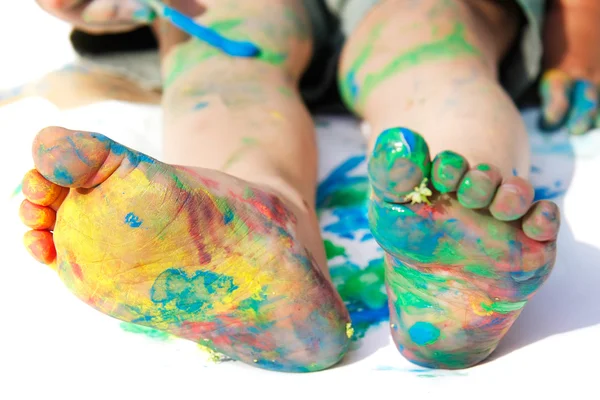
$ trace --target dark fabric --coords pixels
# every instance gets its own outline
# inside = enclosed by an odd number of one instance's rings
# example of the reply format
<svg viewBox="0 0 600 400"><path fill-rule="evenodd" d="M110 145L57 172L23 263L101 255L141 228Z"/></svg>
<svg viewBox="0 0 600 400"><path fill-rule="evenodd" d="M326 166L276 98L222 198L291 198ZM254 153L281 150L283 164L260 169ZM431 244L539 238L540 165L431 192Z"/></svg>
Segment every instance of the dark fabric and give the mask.
<svg viewBox="0 0 600 400"><path fill-rule="evenodd" d="M158 45L153 33L149 27L143 27L127 33L113 34L93 35L75 29L70 36L70 40L76 52L82 55L90 54L95 55L113 53L157 49Z"/></svg>

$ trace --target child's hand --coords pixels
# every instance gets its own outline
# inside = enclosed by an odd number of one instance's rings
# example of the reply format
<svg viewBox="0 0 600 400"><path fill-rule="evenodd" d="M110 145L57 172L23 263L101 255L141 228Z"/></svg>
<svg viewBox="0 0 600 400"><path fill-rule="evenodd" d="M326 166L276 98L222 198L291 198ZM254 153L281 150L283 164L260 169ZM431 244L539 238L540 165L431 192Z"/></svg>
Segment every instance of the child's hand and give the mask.
<svg viewBox="0 0 600 400"><path fill-rule="evenodd" d="M70 23L82 30L91 33L113 33L126 31L134 29L141 25L150 23L155 19L155 14L150 8L135 0L36 0L39 5L45 10L53 15Z"/></svg>
<svg viewBox="0 0 600 400"><path fill-rule="evenodd" d="M600 78L600 0L554 0L550 7L545 24L544 39L546 72L541 79L540 94L542 99L543 121L544 128L552 129L565 125L571 134L583 134L596 126L600 127L600 116L598 112L598 97Z"/></svg>

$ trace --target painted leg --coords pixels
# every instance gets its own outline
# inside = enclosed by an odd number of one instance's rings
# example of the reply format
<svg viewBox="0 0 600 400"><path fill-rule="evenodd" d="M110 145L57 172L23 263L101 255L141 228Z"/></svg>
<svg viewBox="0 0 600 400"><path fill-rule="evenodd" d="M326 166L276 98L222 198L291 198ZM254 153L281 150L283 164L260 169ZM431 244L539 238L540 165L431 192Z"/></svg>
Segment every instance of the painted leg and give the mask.
<svg viewBox="0 0 600 400"><path fill-rule="evenodd" d="M370 13L347 44L342 61L341 87L348 104L370 124L374 133L370 142L369 173L373 191L369 214L373 234L386 252L386 276L390 305L392 335L401 353L415 364L437 368L464 368L478 363L490 354L518 316L522 307L545 280L554 264L559 215L555 204L548 202L532 204L533 190L526 178L529 167L526 131L517 110L496 79L497 64L515 36L514 10L499 8L495 2L474 2L447 0L412 2L397 0L384 2ZM437 154L432 163L429 154Z"/></svg>
<svg viewBox="0 0 600 400"><path fill-rule="evenodd" d="M600 113L598 115L600 75L600 51L588 43L594 43L600 40L600 27L597 22L600 18L600 3L593 0L555 0L550 2L545 22L544 43L544 63L547 69L540 82L540 94L542 101L542 127L551 130L565 126L569 133L576 135L587 133L590 129L600 126Z"/></svg>
<svg viewBox="0 0 600 400"><path fill-rule="evenodd" d="M98 310L119 319L159 329L196 342L238 360L267 369L299 372L320 370L338 362L347 350L349 317L340 298L329 280L314 211L315 164L314 134L309 116L301 103L296 89L297 79L310 55L310 37L292 37L297 25L272 26L270 20L250 19L261 14L239 8L226 8L227 2L218 2L224 6L206 17L225 18L211 23L234 29L245 14L247 23L256 27L247 34L265 48L278 46L283 61L279 64L261 60L233 60L195 41L180 44L161 38L165 59L165 75L171 78L165 90L166 156L174 165L166 164L118 144L100 134L75 132L51 127L39 133L32 148L36 169L25 176L21 219L33 229L25 237L26 245L37 260L53 265L66 285L82 300ZM274 35L278 40L262 42L261 23L264 29L280 29L291 36ZM286 12L299 3L269 0L270 11ZM289 21L275 16L274 21Z"/></svg>

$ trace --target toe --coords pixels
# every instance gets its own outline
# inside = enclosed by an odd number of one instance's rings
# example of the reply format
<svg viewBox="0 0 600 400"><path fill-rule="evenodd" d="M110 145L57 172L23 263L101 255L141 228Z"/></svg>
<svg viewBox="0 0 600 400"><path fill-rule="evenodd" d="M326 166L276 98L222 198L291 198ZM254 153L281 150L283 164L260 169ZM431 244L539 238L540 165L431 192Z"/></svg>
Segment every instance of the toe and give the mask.
<svg viewBox="0 0 600 400"><path fill-rule="evenodd" d="M531 184L526 180L517 176L513 176L506 179L499 188L491 204L489 209L492 215L497 219L501 221L512 221L521 218L529 209L534 198L534 190Z"/></svg>
<svg viewBox="0 0 600 400"><path fill-rule="evenodd" d="M121 164L125 159L133 168L142 162L153 164L155 160L138 152L129 149L100 134L71 131L63 128L51 127L41 131L34 140L32 152L36 168L43 177L60 186L76 188L91 188L101 183L109 177Z"/></svg>
<svg viewBox="0 0 600 400"><path fill-rule="evenodd" d="M567 127L570 134L577 135L584 134L592 128L597 111L598 103L598 95L596 87L592 82L585 80L581 80L576 82L573 88L571 103L572 103L567 122Z"/></svg>
<svg viewBox="0 0 600 400"><path fill-rule="evenodd" d="M33 230L25 233L23 240L26 248L33 258L42 263L49 265L56 259L56 252L53 240L53 234L44 230Z"/></svg>
<svg viewBox="0 0 600 400"><path fill-rule="evenodd" d="M469 209L478 209L487 207L491 202L502 179L499 171L496 167L485 164L480 164L468 171L464 176L457 190L457 197L460 204Z"/></svg>
<svg viewBox="0 0 600 400"><path fill-rule="evenodd" d="M562 71L557 69L553 69L546 72L541 79L540 88L540 95L542 106L542 128L548 130L556 129L562 125L569 109L570 101L570 94L572 86L572 80L569 75Z"/></svg>
<svg viewBox="0 0 600 400"><path fill-rule="evenodd" d="M370 181L375 194L386 201L395 202L403 202L405 196L412 192L414 188L420 185L424 178L429 176L431 164L428 146L423 138L417 133L405 128L392 128L386 130L379 135L370 158L368 167Z"/></svg>
<svg viewBox="0 0 600 400"><path fill-rule="evenodd" d="M56 218L56 212L51 208L34 204L27 200L24 200L21 204L19 212L20 217L23 223L30 228L38 230L41 229L53 229Z"/></svg>
<svg viewBox="0 0 600 400"><path fill-rule="evenodd" d="M22 191L24 195L31 203L43 206L49 206L56 202L61 196L64 188L49 181L41 175L38 171L34 169L28 172L24 177L22 183Z"/></svg>
<svg viewBox="0 0 600 400"><path fill-rule="evenodd" d="M468 168L468 163L464 157L451 151L444 151L436 156L432 165L432 183L435 189L441 193L446 193L455 191Z"/></svg>
<svg viewBox="0 0 600 400"><path fill-rule="evenodd" d="M524 217L522 227L525 234L530 238L539 241L545 241L554 240L558 233L560 225L560 213L557 205L549 201L544 200L534 203L533 205Z"/></svg>

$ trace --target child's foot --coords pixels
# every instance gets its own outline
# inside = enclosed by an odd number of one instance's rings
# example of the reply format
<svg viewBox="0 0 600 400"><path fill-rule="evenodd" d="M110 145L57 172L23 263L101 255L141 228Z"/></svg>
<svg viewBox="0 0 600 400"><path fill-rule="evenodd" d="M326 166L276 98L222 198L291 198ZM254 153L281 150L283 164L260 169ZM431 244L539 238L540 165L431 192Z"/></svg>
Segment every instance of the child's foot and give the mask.
<svg viewBox="0 0 600 400"><path fill-rule="evenodd" d="M565 126L570 134L581 135L594 128L600 128L600 122L598 85L600 81L600 51L596 44L600 39L600 3L596 0L556 0L549 3L544 22L544 63L547 70L540 81L540 95L542 102L542 127L551 130Z"/></svg>
<svg viewBox="0 0 600 400"><path fill-rule="evenodd" d="M297 239L301 223L276 196L255 186L219 172L166 165L98 134L73 132L60 128L47 128L38 135L33 144L33 155L36 168L25 176L23 190L26 197L21 209L21 217L27 225L35 229L25 235L26 246L37 260L55 266L62 280L79 298L98 310L119 319L156 328L199 343L235 359L269 369L289 371L314 371L333 365L343 356L348 347L347 327L349 317L336 291L319 270L308 251Z"/></svg>
<svg viewBox="0 0 600 400"><path fill-rule="evenodd" d="M419 365L435 368L462 368L471 366L485 359L494 349L520 313L526 303L547 278L554 264L556 251L556 237L559 226L559 211L555 203L543 201L532 204L533 190L527 180L514 176L502 178L495 167L483 164L469 168L465 159L454 152L442 152L430 163L428 147L421 136L407 129L394 128L385 131L379 136L369 163L369 173L374 194L370 205L369 216L374 236L386 252L386 276L389 298L391 331L398 348L405 357ZM415 190L427 177L435 189L432 199L427 199L428 189ZM405 196L412 192L409 198L423 203L405 204Z"/></svg>

